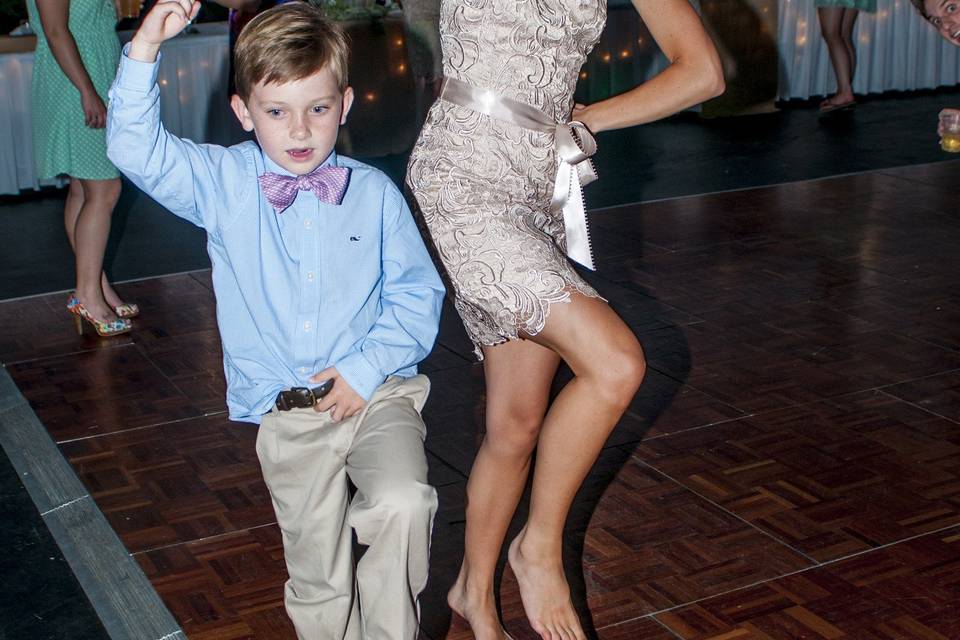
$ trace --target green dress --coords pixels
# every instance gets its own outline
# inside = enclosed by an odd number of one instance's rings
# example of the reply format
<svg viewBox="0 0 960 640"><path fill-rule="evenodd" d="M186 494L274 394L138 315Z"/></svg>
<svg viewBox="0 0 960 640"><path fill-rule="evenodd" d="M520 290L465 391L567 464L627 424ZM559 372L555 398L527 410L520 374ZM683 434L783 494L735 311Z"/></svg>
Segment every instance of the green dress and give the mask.
<svg viewBox="0 0 960 640"><path fill-rule="evenodd" d="M86 127L79 92L63 72L54 57L44 36L35 0L27 0L29 19L37 35L32 82L32 125L34 160L38 177L44 179L64 174L77 178L96 180L117 178L120 174L106 156L106 130ZM107 93L114 78L119 60L120 47L115 28L117 18L113 0L69 0L69 29L75 40L83 63L98 93L106 104Z"/></svg>
<svg viewBox="0 0 960 640"><path fill-rule="evenodd" d="M815 0L815 6L820 7L830 7L856 9L871 13L876 11L877 7L877 0Z"/></svg>

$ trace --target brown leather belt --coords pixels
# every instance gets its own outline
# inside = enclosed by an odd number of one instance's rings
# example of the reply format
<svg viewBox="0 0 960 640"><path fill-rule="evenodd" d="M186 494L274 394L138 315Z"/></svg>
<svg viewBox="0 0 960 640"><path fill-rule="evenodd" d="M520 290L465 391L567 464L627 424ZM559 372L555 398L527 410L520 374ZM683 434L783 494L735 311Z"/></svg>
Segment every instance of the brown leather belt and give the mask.
<svg viewBox="0 0 960 640"><path fill-rule="evenodd" d="M313 388L301 387L295 387L278 393L275 402L276 408L280 411L288 411L295 408L306 408L313 407L315 403L329 393L333 386L333 380L327 380L320 385Z"/></svg>

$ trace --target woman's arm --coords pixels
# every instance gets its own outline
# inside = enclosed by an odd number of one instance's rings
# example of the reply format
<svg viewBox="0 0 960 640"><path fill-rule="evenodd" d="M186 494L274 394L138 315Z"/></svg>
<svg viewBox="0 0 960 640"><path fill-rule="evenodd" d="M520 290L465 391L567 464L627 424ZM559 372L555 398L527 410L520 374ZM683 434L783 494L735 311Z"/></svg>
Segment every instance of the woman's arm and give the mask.
<svg viewBox="0 0 960 640"><path fill-rule="evenodd" d="M68 28L69 10L69 0L36 0L42 29L54 57L63 72L79 91L84 112L86 126L93 128L104 128L106 120L106 107L97 92L84 66L75 41Z"/></svg>
<svg viewBox="0 0 960 640"><path fill-rule="evenodd" d="M652 79L627 92L585 107L577 105L573 113L573 119L581 121L593 132L615 129L646 123L660 119L721 94L725 87L720 59L698 16L687 0L633 0L634 5L660 48L671 62L670 66Z"/></svg>

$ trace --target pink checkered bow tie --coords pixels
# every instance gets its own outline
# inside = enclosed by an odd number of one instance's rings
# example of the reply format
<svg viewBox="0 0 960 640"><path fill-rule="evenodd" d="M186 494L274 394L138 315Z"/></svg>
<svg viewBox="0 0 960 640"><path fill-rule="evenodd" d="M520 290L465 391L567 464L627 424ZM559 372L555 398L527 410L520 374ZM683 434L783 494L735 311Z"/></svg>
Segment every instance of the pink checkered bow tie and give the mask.
<svg viewBox="0 0 960 640"><path fill-rule="evenodd" d="M299 190L308 190L313 192L320 201L328 204L339 205L345 193L349 179L350 169L345 167L320 166L309 174L298 176L289 176L268 172L258 177L259 183L268 201L275 209L277 213L281 213L293 203Z"/></svg>

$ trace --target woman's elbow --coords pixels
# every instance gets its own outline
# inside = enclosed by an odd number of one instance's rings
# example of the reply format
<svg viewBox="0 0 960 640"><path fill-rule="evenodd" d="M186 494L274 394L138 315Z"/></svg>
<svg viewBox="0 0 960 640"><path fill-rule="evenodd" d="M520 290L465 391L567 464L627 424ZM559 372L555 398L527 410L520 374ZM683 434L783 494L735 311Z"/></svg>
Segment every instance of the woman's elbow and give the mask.
<svg viewBox="0 0 960 640"><path fill-rule="evenodd" d="M718 56L711 56L701 67L700 77L701 81L700 83L703 96L703 100L708 100L719 96L723 94L726 88L722 65Z"/></svg>
<svg viewBox="0 0 960 640"><path fill-rule="evenodd" d="M693 102L696 104L702 103L722 95L725 90L725 82L722 73L709 72L711 73L698 73L696 79L692 84Z"/></svg>
<svg viewBox="0 0 960 640"><path fill-rule="evenodd" d="M716 98L724 93L726 88L725 81L722 70L716 68L715 73L710 75L708 85L705 90L706 94L706 99Z"/></svg>

